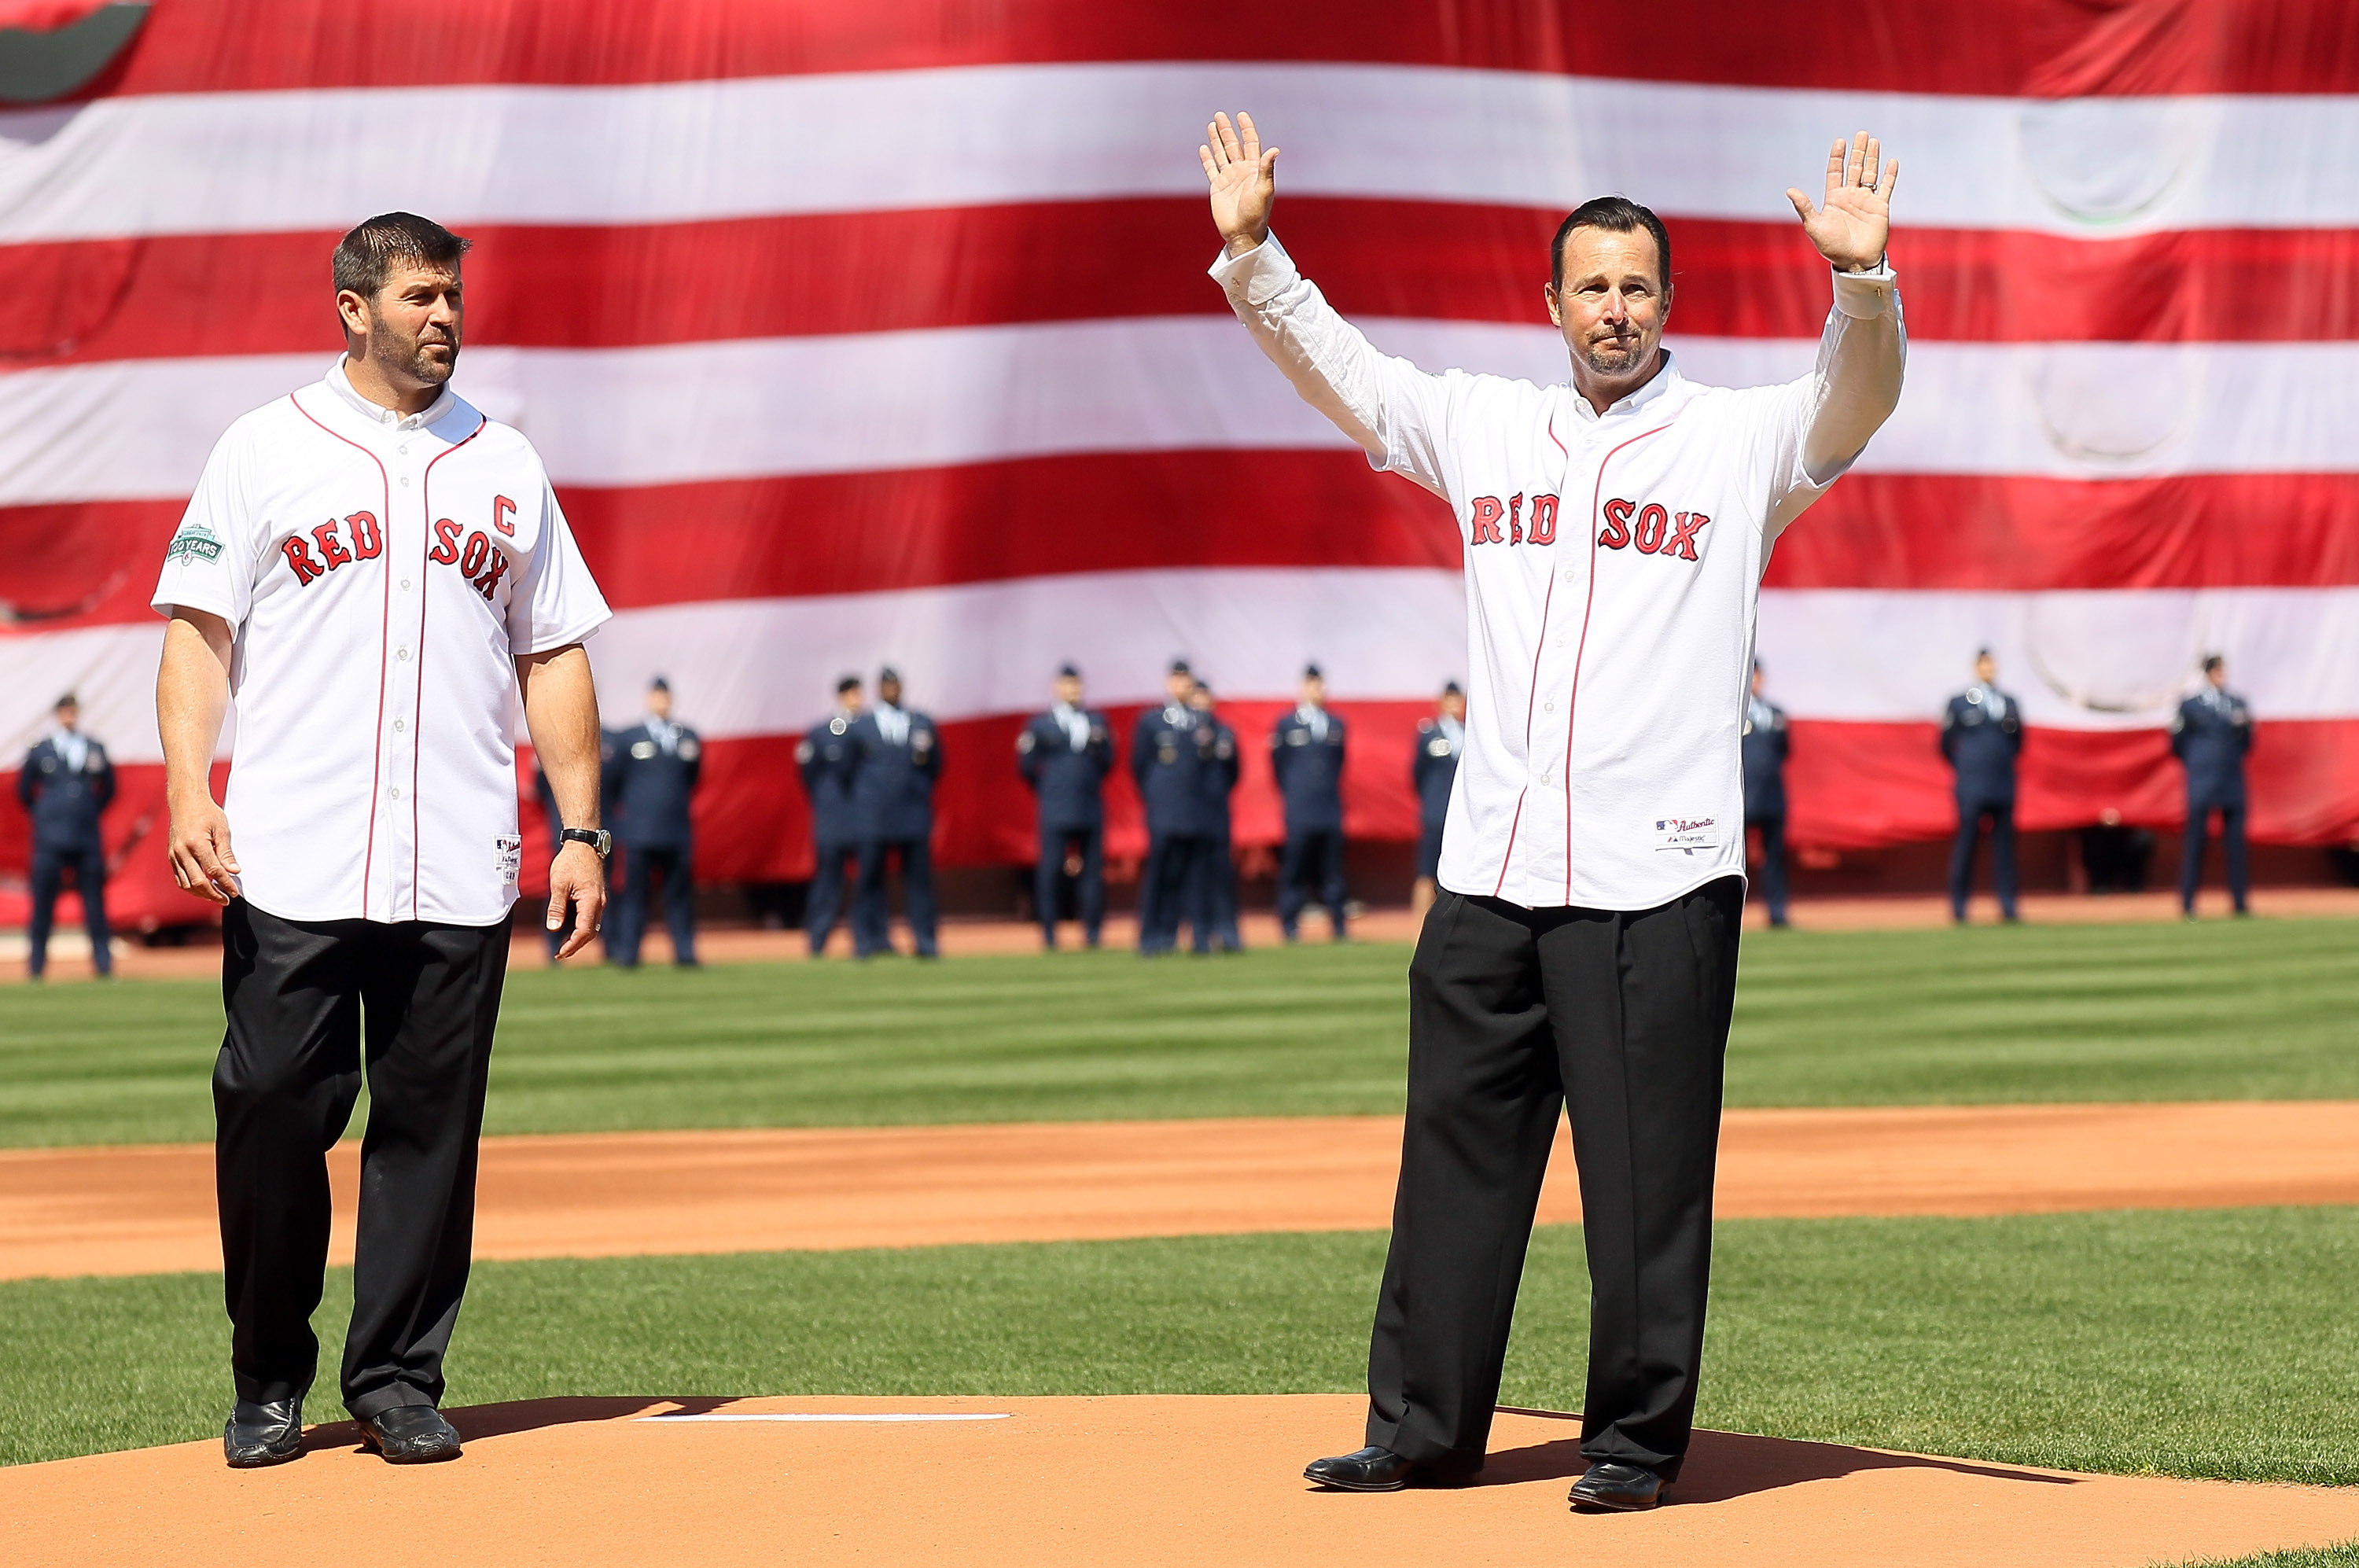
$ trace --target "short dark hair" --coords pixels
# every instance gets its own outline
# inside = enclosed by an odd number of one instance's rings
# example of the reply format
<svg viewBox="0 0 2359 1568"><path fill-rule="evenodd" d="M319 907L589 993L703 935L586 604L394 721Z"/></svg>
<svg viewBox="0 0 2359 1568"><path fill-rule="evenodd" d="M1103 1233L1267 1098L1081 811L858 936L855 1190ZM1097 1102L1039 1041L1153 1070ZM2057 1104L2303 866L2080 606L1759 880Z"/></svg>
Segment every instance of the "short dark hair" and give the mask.
<svg viewBox="0 0 2359 1568"><path fill-rule="evenodd" d="M1659 280L1666 296L1671 290L1671 246L1666 227L1653 211L1621 195L1596 197L1580 205L1565 218L1557 232L1551 245L1551 282L1560 291L1562 288L1564 246L1574 231L1582 228L1595 228L1615 233L1631 233L1643 229L1652 235L1658 246Z"/></svg>
<svg viewBox="0 0 2359 1568"><path fill-rule="evenodd" d="M374 300L385 287L397 262L457 272L472 243L427 218L401 211L374 216L345 234L333 252L332 277L337 292L349 290Z"/></svg>
<svg viewBox="0 0 2359 1568"><path fill-rule="evenodd" d="M863 682L861 678L855 675L843 675L836 684L835 691L839 696L846 691L861 689Z"/></svg>
<svg viewBox="0 0 2359 1568"><path fill-rule="evenodd" d="M2207 675L2223 667L2224 660L2222 655L2214 653L2207 656L2202 659L2201 671Z"/></svg>

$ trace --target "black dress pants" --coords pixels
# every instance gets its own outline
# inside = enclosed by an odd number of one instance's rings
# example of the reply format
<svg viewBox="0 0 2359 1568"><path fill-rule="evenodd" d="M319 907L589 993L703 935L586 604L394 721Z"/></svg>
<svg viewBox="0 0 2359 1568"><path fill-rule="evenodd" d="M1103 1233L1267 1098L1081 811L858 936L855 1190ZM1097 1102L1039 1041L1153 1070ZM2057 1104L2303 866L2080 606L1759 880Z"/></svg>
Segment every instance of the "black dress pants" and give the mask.
<svg viewBox="0 0 2359 1568"><path fill-rule="evenodd" d="M1748 818L1746 825L1758 831L1762 845L1761 887L1767 913L1772 924L1784 926L1788 919L1788 887L1785 863L1784 815Z"/></svg>
<svg viewBox="0 0 2359 1568"><path fill-rule="evenodd" d="M2246 810L2243 803L2190 800L2182 844L2180 891L2183 909L2191 912L2198 891L2211 817L2215 811L2220 814L2228 885L2235 910L2247 909L2249 894L2248 848L2245 827Z"/></svg>
<svg viewBox="0 0 2359 1568"><path fill-rule="evenodd" d="M1058 825L1040 823L1035 882L1036 910L1048 945L1053 947L1061 885L1068 854L1078 852L1081 865L1076 880L1076 900L1088 947L1099 946L1103 917L1103 831L1095 824Z"/></svg>
<svg viewBox="0 0 2359 1568"><path fill-rule="evenodd" d="M1282 930L1288 938L1295 936L1310 887L1316 886L1318 901L1328 908L1335 936L1344 936L1346 888L1343 833L1339 829L1288 831L1282 848L1276 898L1277 910Z"/></svg>
<svg viewBox="0 0 2359 1568"><path fill-rule="evenodd" d="M2012 920L2017 913L2017 874L2013 801L1962 802L1959 803L1959 820L1949 866L1949 895L1955 918L1963 920L1971 890L1973 867L1983 819L1989 818L1993 881L2003 916Z"/></svg>
<svg viewBox="0 0 2359 1568"><path fill-rule="evenodd" d="M1623 1460L1675 1476L1690 1443L1704 1326L1723 1060L1734 996L1743 888L1730 877L1652 910L1537 909L1443 891L1427 916L1410 969L1408 1101L1393 1231L1372 1337L1367 1442L1451 1472L1482 1465L1536 1204L1560 1110L1570 1110L1592 1284L1592 1321L1582 1449L1593 1461Z"/></svg>
<svg viewBox="0 0 2359 1568"><path fill-rule="evenodd" d="M79 847L36 847L30 860L31 905L27 932L29 974L38 976L44 973L56 901L63 887L66 871L72 870L75 888L81 893L96 974L111 974L111 935L104 905L105 857L102 847L93 844Z"/></svg>
<svg viewBox="0 0 2359 1568"><path fill-rule="evenodd" d="M626 966L636 966L655 896L655 883L661 882L663 912L678 964L694 964L694 905L690 847L685 844L661 845L632 844L625 850L623 885L617 897L614 935L608 945L611 958Z"/></svg>
<svg viewBox="0 0 2359 1568"><path fill-rule="evenodd" d="M816 842L816 865L806 899L806 926L810 952L814 957L822 953L844 907L845 863L852 861L856 877L860 847L853 841L821 839Z"/></svg>
<svg viewBox="0 0 2359 1568"><path fill-rule="evenodd" d="M919 956L934 956L938 952L937 913L928 838L865 841L861 846L858 885L852 912L856 952L864 957L891 951L889 906L886 877L888 855L897 856L902 878L907 916Z"/></svg>
<svg viewBox="0 0 2359 1568"><path fill-rule="evenodd" d="M437 1404L444 1389L441 1367L469 1274L477 1155L489 1059L506 964L510 927L281 920L239 899L225 910L223 985L227 1029L212 1081L217 1116L216 1175L237 1397L265 1402L305 1394L315 1377L318 1345L309 1321L321 1298L332 1214L325 1153L344 1131L366 1073L372 1105L363 1143L353 1311L340 1382L346 1409L362 1419L402 1404Z"/></svg>
<svg viewBox="0 0 2359 1568"><path fill-rule="evenodd" d="M1200 833L1153 833L1142 877L1139 920L1139 952L1146 956L1175 951L1181 920L1190 921L1193 949L1200 953L1211 951L1212 941L1201 870L1212 841Z"/></svg>

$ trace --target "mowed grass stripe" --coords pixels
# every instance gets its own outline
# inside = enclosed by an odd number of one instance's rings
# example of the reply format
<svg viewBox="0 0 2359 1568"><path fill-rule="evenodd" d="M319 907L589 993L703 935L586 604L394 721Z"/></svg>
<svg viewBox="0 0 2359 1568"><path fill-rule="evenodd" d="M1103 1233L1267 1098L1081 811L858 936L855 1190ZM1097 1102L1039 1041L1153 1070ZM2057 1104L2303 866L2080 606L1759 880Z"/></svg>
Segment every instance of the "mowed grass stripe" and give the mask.
<svg viewBox="0 0 2359 1568"><path fill-rule="evenodd" d="M2359 1288L2359 1210L2338 1208L1935 1220L1748 1221L1721 1225L1701 1421L1724 1429L2079 1470L2359 1484L2359 1329L2348 1304ZM1368 1321L1386 1239L1354 1234L479 1265L455 1343L447 1403L458 1405L560 1395L645 1396L1351 1392L1362 1388ZM230 1395L218 1276L184 1275L0 1285L0 1457L14 1462L216 1435ZM1587 1331L1585 1271L1577 1227L1549 1227L1535 1237L1502 1399L1511 1404L1578 1409ZM339 1271L318 1321L329 1343L312 1415L337 1416L332 1383L350 1285Z"/></svg>
<svg viewBox="0 0 2359 1568"><path fill-rule="evenodd" d="M970 959L926 966L898 962L512 975L495 1057L487 1131L508 1132L1397 1113L1406 1052L1406 947L1373 944L1259 951L1226 960L1142 962L1125 953ZM2359 1053L2350 1050L2359 1003L2359 921L1754 934L1745 940L1728 1078L1730 1104L1771 1105L2359 1097ZM0 989L0 1146L203 1140L212 1131L208 1077L221 1027L217 988L203 982Z"/></svg>

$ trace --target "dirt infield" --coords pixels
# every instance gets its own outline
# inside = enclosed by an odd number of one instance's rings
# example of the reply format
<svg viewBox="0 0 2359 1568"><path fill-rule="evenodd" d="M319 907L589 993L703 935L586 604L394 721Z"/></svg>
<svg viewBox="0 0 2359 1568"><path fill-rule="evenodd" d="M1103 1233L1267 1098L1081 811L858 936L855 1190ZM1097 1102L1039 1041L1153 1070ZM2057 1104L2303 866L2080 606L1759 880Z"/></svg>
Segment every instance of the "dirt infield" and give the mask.
<svg viewBox="0 0 2359 1568"><path fill-rule="evenodd" d="M2080 1475L1702 1432L1669 1506L1647 1516L1572 1516L1564 1493L1582 1469L1572 1416L1503 1411L1481 1486L1370 1497L1315 1492L1299 1478L1307 1459L1357 1443L1364 1401L1347 1395L1252 1398L552 1400L454 1412L468 1453L444 1466L397 1468L354 1452L350 1426L315 1428L312 1453L290 1466L229 1472L211 1442L0 1470L0 1504L18 1562L68 1568L155 1561L183 1568L229 1568L392 1547L399 1560L593 1568L656 1563L1223 1564L1349 1568L1370 1562L1711 1563L1722 1568L2122 1568L2359 1537L2359 1491ZM745 1420L822 1414L863 1420Z"/></svg>
<svg viewBox="0 0 2359 1568"><path fill-rule="evenodd" d="M1397 1169L1399 1123L1382 1116L560 1136L485 1139L475 1249L479 1258L597 1257L1386 1227ZM1724 1120L1718 1206L1726 1217L1940 1214L2359 1203L2359 1102L1733 1110ZM218 1269L211 1149L197 1146L0 1151L0 1279ZM333 1257L349 1261L356 1150L346 1142L331 1158L338 1200ZM1543 1223L1579 1219L1572 1163L1561 1144L1539 1207Z"/></svg>

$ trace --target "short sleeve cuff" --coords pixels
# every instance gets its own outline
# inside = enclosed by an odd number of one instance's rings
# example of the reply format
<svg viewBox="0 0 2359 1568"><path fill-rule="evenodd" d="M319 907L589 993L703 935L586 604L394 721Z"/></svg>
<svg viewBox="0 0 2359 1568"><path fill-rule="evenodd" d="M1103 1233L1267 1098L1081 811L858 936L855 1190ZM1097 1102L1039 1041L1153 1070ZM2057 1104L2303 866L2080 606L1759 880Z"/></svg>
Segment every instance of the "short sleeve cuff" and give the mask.
<svg viewBox="0 0 2359 1568"><path fill-rule="evenodd" d="M1294 263L1273 234L1251 250L1232 257L1224 250L1209 270L1210 275L1223 289L1234 302L1257 309L1267 305L1299 277Z"/></svg>
<svg viewBox="0 0 2359 1568"><path fill-rule="evenodd" d="M1833 271L1835 308L1846 316L1867 321L1885 314L1897 289L1897 276L1886 256L1873 271L1855 272Z"/></svg>
<svg viewBox="0 0 2359 1568"><path fill-rule="evenodd" d="M602 604L595 611L552 628L535 628L526 646L515 648L512 657L525 657L541 654L574 644L584 642L614 617L611 609Z"/></svg>
<svg viewBox="0 0 2359 1568"><path fill-rule="evenodd" d="M159 590L151 600L151 608L161 616L170 618L177 609L184 608L217 615L235 627L242 618L241 612L229 604L225 595L191 584L185 584Z"/></svg>

